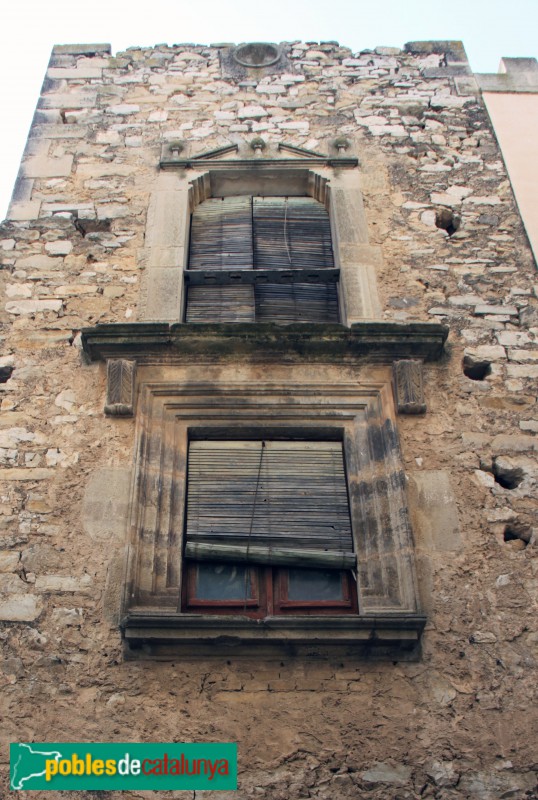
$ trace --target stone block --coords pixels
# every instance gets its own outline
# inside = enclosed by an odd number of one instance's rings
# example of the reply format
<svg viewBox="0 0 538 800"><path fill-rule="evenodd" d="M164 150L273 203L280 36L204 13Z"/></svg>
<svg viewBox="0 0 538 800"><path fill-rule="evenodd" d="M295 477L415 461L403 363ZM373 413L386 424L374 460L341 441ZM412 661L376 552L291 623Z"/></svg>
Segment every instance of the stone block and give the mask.
<svg viewBox="0 0 538 800"><path fill-rule="evenodd" d="M38 103L38 108L43 110L54 109L70 109L93 108L97 106L97 89L82 89L84 90L62 93L55 92L49 95L42 96Z"/></svg>
<svg viewBox="0 0 538 800"><path fill-rule="evenodd" d="M23 203L31 201L33 189L35 183L34 179L25 178L20 173L17 177L11 200L12 203Z"/></svg>
<svg viewBox="0 0 538 800"><path fill-rule="evenodd" d="M96 163L89 163L79 164L76 169L77 176L83 178L94 179L102 177L115 176L125 177L130 175L136 171L136 167L128 164L111 162L106 164Z"/></svg>
<svg viewBox="0 0 538 800"><path fill-rule="evenodd" d="M524 431L529 431L538 433L538 419L533 420L522 420L519 424L520 429Z"/></svg>
<svg viewBox="0 0 538 800"><path fill-rule="evenodd" d="M117 104L107 107L105 110L107 114L119 116L128 116L140 112L140 106L136 104Z"/></svg>
<svg viewBox="0 0 538 800"><path fill-rule="evenodd" d="M97 218L100 220L115 219L126 217L133 214L133 209L132 204L126 203L122 204L118 203L106 203L108 204L96 205Z"/></svg>
<svg viewBox="0 0 538 800"><path fill-rule="evenodd" d="M82 80L98 79L102 77L102 69L86 67L84 68L58 68L54 67L47 70L47 77L52 79L61 80L77 79Z"/></svg>
<svg viewBox="0 0 538 800"><path fill-rule="evenodd" d="M529 435L519 434L499 434L493 438L491 445L493 453L512 452L525 452L538 451L538 438Z"/></svg>
<svg viewBox="0 0 538 800"><path fill-rule="evenodd" d="M70 212L93 211L94 207L94 203L83 203L71 202L51 203L43 202L42 207L43 213L47 212L52 214L59 213Z"/></svg>
<svg viewBox="0 0 538 800"><path fill-rule="evenodd" d="M17 574L4 573L0 573L0 595L10 593L17 593L26 592L28 589L28 584L23 581Z"/></svg>
<svg viewBox="0 0 538 800"><path fill-rule="evenodd" d="M161 321L178 322L180 317L181 301L183 285L183 272L179 267L173 268L153 268L147 271L144 277L147 288L147 296L143 320L148 321Z"/></svg>
<svg viewBox="0 0 538 800"><path fill-rule="evenodd" d="M261 119L268 116L268 112L260 106L252 105L247 105L239 110L237 115L239 119L252 119L256 120Z"/></svg>
<svg viewBox="0 0 538 800"><path fill-rule="evenodd" d="M474 315L497 315L518 316L518 310L515 306L503 305L497 305L479 304L475 306Z"/></svg>
<svg viewBox="0 0 538 800"><path fill-rule="evenodd" d="M368 230L361 192L358 188L352 189L345 187L340 188L333 186L331 193L331 215L334 222L335 242L336 247L346 244L368 244Z"/></svg>
<svg viewBox="0 0 538 800"><path fill-rule="evenodd" d="M111 55L111 45L108 43L91 43L82 44L78 43L76 44L71 44L55 45L52 50L52 55L81 55L85 56L106 55Z"/></svg>
<svg viewBox="0 0 538 800"><path fill-rule="evenodd" d="M28 158L23 164L22 168L24 175L28 178L41 178L64 177L71 174L73 163L73 155L68 155L57 158L50 158L42 155Z"/></svg>
<svg viewBox="0 0 538 800"><path fill-rule="evenodd" d="M61 263L59 260L47 255L36 254L34 255L18 259L16 263L17 269L25 270L29 269L46 270L56 270Z"/></svg>
<svg viewBox="0 0 538 800"><path fill-rule="evenodd" d="M28 593L23 593L19 594L12 594L7 597L5 596L0 598L0 620L15 622L31 622L36 620L40 615L42 611L42 602L40 598Z"/></svg>
<svg viewBox="0 0 538 800"><path fill-rule="evenodd" d="M153 247L144 249L139 251L139 257L141 261L146 267L150 269L154 267L183 267L185 263L185 246L177 247Z"/></svg>
<svg viewBox="0 0 538 800"><path fill-rule="evenodd" d="M506 368L508 377L513 378L523 378L534 379L538 378L538 365L526 364L528 365L518 364L508 364Z"/></svg>
<svg viewBox="0 0 538 800"><path fill-rule="evenodd" d="M396 765L392 765L385 763L377 763L369 769L361 774L362 779L369 783L382 783L394 785L406 785L410 780L412 772L412 768L400 764Z"/></svg>
<svg viewBox="0 0 538 800"><path fill-rule="evenodd" d="M46 593L50 592L55 593L82 593L86 594L91 592L92 582L91 576L87 575L83 575L80 577L76 577L60 575L37 575L35 585L35 591L42 593Z"/></svg>
<svg viewBox="0 0 538 800"><path fill-rule="evenodd" d="M506 359L506 353L505 348L499 345L481 345L471 348L466 348L464 351L464 357L468 357L473 361L485 361L492 362Z"/></svg>
<svg viewBox="0 0 538 800"><path fill-rule="evenodd" d="M440 552L452 552L459 551L462 546L457 508L450 481L449 473L439 470L414 472L409 478L409 489L410 511L418 548Z"/></svg>
<svg viewBox="0 0 538 800"><path fill-rule="evenodd" d="M0 554L0 573L7 573L14 572L19 564L20 558L20 553L17 551L2 551Z"/></svg>
<svg viewBox="0 0 538 800"><path fill-rule="evenodd" d="M62 300L51 299L35 300L30 299L26 300L11 301L5 304L5 308L8 313L15 315L27 315L48 312L46 311L57 312L61 310L63 305Z"/></svg>
<svg viewBox="0 0 538 800"><path fill-rule="evenodd" d="M29 135L30 138L56 139L85 139L88 133L88 128L84 126L64 124L63 125L49 124L34 124L31 129Z"/></svg>
<svg viewBox="0 0 538 800"><path fill-rule="evenodd" d="M67 255L72 251L73 247L72 243L67 240L56 240L56 241L45 243L45 249L50 255L55 256L63 256Z"/></svg>
<svg viewBox="0 0 538 800"><path fill-rule="evenodd" d="M69 285L63 285L58 287L54 290L54 294L62 298L75 296L94 294L98 293L98 288L96 285L84 284L73 284Z"/></svg>
<svg viewBox="0 0 538 800"><path fill-rule="evenodd" d="M159 247L157 248L178 247L185 243L187 232L186 227L189 221L188 206L188 193L183 191L154 191L151 196L147 219L145 245L150 248Z"/></svg>
<svg viewBox="0 0 538 800"><path fill-rule="evenodd" d="M51 469L41 468L10 468L1 470L0 471L0 481L37 481L46 480L54 476L55 472Z"/></svg>
<svg viewBox="0 0 538 800"><path fill-rule="evenodd" d="M13 221L27 221L39 218L41 203L38 199L34 201L24 202L12 202L9 207L6 219Z"/></svg>

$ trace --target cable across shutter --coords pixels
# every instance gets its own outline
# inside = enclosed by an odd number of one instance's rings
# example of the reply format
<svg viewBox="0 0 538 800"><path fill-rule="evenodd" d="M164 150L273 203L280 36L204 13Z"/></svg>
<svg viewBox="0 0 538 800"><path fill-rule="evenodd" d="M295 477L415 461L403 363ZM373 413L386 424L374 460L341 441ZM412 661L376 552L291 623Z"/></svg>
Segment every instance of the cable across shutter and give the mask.
<svg viewBox="0 0 538 800"><path fill-rule="evenodd" d="M186 539L186 556L199 559L243 561L286 564L298 566L321 566L341 569L355 565L342 445L338 442L234 441L194 441L189 445Z"/></svg>
<svg viewBox="0 0 538 800"><path fill-rule="evenodd" d="M254 263L256 269L301 269L330 268L334 266L329 216L327 211L322 204L310 197L253 197L253 221Z"/></svg>

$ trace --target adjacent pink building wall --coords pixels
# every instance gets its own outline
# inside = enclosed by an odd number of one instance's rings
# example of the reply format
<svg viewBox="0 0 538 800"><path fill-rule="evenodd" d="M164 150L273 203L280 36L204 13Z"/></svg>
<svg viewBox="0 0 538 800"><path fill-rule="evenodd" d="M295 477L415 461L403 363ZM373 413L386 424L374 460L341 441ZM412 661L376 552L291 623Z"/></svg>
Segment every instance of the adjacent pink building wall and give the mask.
<svg viewBox="0 0 538 800"><path fill-rule="evenodd" d="M506 165L535 259L538 263L538 66L536 59L516 59L506 58L502 59L498 75L477 75L478 80L483 92L483 97L491 119Z"/></svg>

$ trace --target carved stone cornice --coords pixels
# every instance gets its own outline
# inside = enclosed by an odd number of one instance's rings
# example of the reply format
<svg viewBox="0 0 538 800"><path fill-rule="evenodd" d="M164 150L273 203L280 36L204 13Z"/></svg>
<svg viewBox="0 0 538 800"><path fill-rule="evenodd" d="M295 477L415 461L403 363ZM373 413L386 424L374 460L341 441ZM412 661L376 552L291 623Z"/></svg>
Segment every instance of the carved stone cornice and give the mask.
<svg viewBox="0 0 538 800"><path fill-rule="evenodd" d="M349 328L333 324L298 324L282 327L272 324L239 324L235 323L205 324L132 323L102 324L81 330L83 350L92 362L111 358L135 360L138 364L181 363L194 359L216 361L229 358L238 359L242 357L266 359L289 357L293 360L310 360L335 362L365 360L386 363L401 359L432 361L441 358L448 333L448 327L435 323L403 323L366 321L354 324Z"/></svg>

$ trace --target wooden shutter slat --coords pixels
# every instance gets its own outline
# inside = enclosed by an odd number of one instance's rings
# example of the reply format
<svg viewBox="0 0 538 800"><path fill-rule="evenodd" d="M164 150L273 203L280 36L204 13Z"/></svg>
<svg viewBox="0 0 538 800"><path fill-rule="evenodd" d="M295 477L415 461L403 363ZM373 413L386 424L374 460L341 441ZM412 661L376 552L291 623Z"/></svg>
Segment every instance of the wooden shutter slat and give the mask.
<svg viewBox="0 0 538 800"><path fill-rule="evenodd" d="M186 315L185 319L186 323L239 322L255 322L254 286L246 284L228 286L189 286L187 292Z"/></svg>
<svg viewBox="0 0 538 800"><path fill-rule="evenodd" d="M262 441L222 442L199 441L190 443L188 462L187 543L272 547L290 550L312 550L353 553L349 508L341 442L266 442L262 449Z"/></svg>
<svg viewBox="0 0 538 800"><path fill-rule="evenodd" d="M241 563L248 562L252 563L287 566L320 567L339 570L346 569L353 569L356 565L356 558L354 554L342 552L330 552L305 548L293 550L281 548L256 546L210 544L193 542L188 542L185 551L185 557L200 561L214 561Z"/></svg>
<svg viewBox="0 0 538 800"><path fill-rule="evenodd" d="M190 244L189 269L253 269L251 197L245 196L237 197L212 198L205 201L196 207L192 215Z"/></svg>
<svg viewBox="0 0 538 800"><path fill-rule="evenodd" d="M254 197L252 206L254 264L256 269L298 269L329 268L334 267L329 215L323 204L309 197Z"/></svg>
<svg viewBox="0 0 538 800"><path fill-rule="evenodd" d="M297 322L318 322L335 323L339 322L338 299L337 286L333 283L308 284L302 283L291 284L263 284L255 286L256 310L256 321L261 322L274 322L280 324L291 324Z"/></svg>

